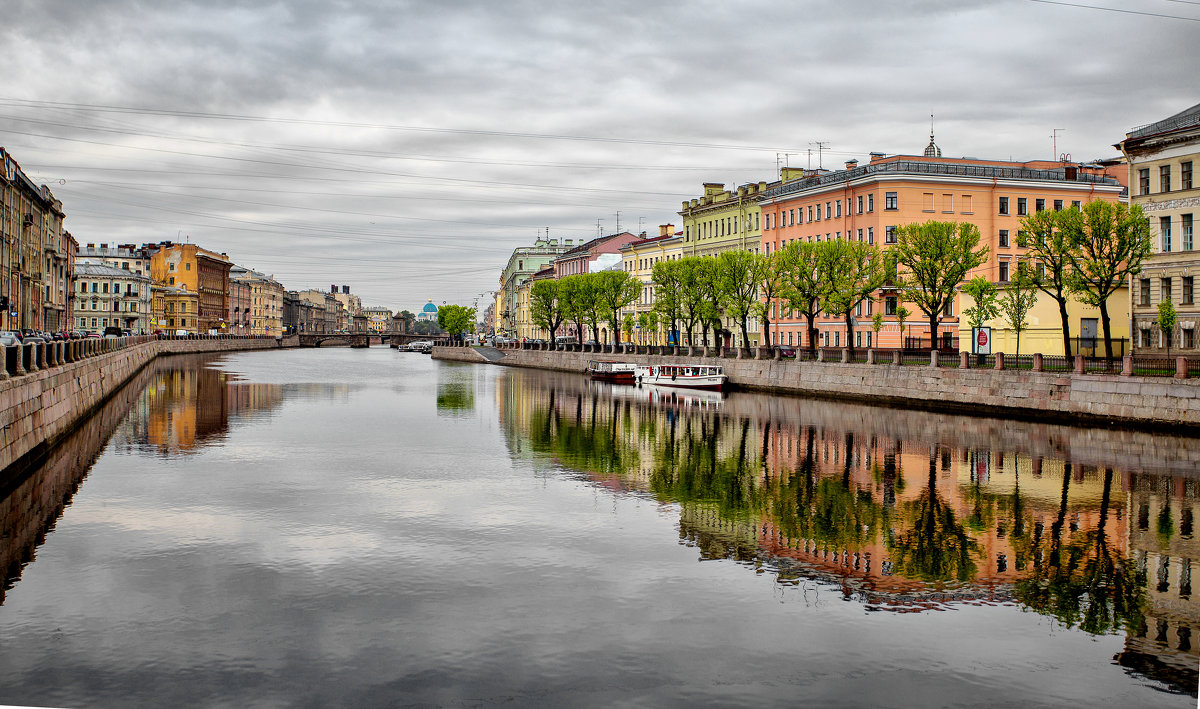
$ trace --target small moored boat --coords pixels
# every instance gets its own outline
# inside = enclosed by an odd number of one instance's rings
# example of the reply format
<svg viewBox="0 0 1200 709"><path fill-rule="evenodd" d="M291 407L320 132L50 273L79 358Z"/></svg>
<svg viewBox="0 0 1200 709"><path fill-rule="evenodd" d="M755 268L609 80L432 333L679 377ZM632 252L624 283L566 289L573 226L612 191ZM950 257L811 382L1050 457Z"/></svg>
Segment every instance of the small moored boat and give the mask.
<svg viewBox="0 0 1200 709"><path fill-rule="evenodd" d="M636 377L639 383L651 384L667 387L679 387L701 389L721 390L727 379L722 366L679 364L664 364L637 368Z"/></svg>
<svg viewBox="0 0 1200 709"><path fill-rule="evenodd" d="M614 361L589 361L587 372L594 380L607 381L622 383L633 383L637 366L633 363Z"/></svg>

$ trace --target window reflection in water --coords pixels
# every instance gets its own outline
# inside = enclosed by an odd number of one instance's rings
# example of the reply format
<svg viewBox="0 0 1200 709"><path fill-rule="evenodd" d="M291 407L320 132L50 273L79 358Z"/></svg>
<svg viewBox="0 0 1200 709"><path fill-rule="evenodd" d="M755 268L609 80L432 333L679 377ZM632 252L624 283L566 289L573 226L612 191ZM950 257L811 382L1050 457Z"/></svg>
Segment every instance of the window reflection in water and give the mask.
<svg viewBox="0 0 1200 709"><path fill-rule="evenodd" d="M621 494L643 494L678 507L680 538L704 559L729 559L772 570L781 584L825 583L872 609L908 612L965 603L1018 604L1091 634L1124 633L1125 648L1116 661L1194 695L1200 658L1190 636L1200 621L1200 608L1191 593L1191 569L1198 552L1192 528L1200 491L1190 454L1194 439L936 414L751 394L721 395L591 382L579 376L511 373L498 380L499 409L512 453L540 460Z"/></svg>

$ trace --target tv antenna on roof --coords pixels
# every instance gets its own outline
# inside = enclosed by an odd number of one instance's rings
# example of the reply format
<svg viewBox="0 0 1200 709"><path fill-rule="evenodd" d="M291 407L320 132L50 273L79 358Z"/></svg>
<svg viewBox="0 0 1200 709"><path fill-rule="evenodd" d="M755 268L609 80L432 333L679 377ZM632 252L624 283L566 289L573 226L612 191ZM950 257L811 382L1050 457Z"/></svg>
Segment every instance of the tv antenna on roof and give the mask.
<svg viewBox="0 0 1200 709"><path fill-rule="evenodd" d="M823 148L828 145L828 141L812 141L808 144L817 146L818 156L818 169L823 169ZM811 157L811 149L809 152Z"/></svg>
<svg viewBox="0 0 1200 709"><path fill-rule="evenodd" d="M1065 129L1059 128L1054 128L1051 135L1052 143L1052 154L1056 156L1059 155L1057 148L1057 132L1065 132Z"/></svg>

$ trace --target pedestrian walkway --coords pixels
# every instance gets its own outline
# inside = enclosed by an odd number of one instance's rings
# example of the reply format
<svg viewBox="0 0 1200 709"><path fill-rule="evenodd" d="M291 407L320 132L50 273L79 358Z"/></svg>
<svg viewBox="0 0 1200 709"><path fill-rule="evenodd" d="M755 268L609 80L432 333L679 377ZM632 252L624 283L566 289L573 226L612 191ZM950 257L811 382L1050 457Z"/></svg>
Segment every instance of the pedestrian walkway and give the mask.
<svg viewBox="0 0 1200 709"><path fill-rule="evenodd" d="M490 362L495 362L506 357L505 353L496 348L487 346L476 346L472 348Z"/></svg>

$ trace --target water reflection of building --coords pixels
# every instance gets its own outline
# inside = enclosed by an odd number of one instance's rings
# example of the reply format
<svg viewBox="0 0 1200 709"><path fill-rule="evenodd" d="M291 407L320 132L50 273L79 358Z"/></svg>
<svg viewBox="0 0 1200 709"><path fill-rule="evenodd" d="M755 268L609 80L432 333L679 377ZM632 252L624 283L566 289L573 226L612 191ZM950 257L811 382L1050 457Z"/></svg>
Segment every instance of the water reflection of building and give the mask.
<svg viewBox="0 0 1200 709"><path fill-rule="evenodd" d="M1195 693L1197 658L1191 636L1198 619L1190 588L1197 478L1194 440L1137 433L952 417L847 404L735 393L709 407L687 407L658 399L637 388L599 384L571 374L513 372L499 379L502 423L513 451L584 475L599 487L639 491L680 506L680 536L704 557L749 560L773 569L782 584L804 577L834 584L870 607L906 611L961 602L1017 603L1093 634L1125 633L1129 641L1122 661L1148 674L1153 663L1178 670L1153 675Z"/></svg>

